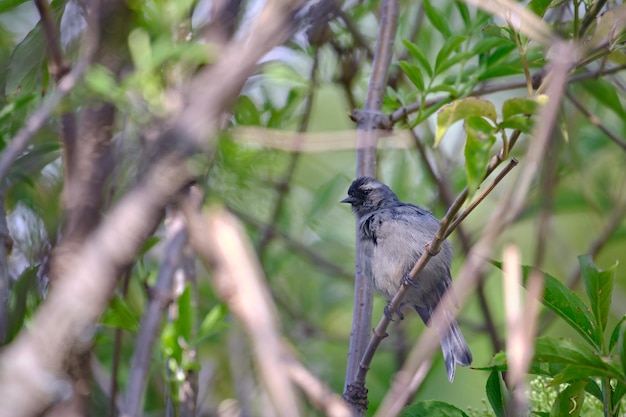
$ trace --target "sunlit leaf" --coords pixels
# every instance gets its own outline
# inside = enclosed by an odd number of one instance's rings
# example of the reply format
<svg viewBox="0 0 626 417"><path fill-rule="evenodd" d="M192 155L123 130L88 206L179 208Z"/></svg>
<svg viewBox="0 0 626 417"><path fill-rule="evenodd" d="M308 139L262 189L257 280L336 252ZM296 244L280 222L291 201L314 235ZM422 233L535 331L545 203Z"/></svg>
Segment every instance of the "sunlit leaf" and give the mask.
<svg viewBox="0 0 626 417"><path fill-rule="evenodd" d="M505 100L502 107L502 116L505 121L516 115L533 115L547 101L547 97L544 95L529 98L517 97Z"/></svg>
<svg viewBox="0 0 626 417"><path fill-rule="evenodd" d="M490 159L490 151L496 140L494 133L494 127L482 117L471 115L466 118L464 127L467 134L466 142L464 150L466 172L469 191L470 196L478 188L486 173L488 163Z"/></svg>
<svg viewBox="0 0 626 417"><path fill-rule="evenodd" d="M435 142L435 147L439 144L444 134L451 125L460 120L463 120L471 116L485 117L495 122L497 117L495 107L492 102L480 98L472 97L457 100L441 109L438 114L437 119L437 130Z"/></svg>

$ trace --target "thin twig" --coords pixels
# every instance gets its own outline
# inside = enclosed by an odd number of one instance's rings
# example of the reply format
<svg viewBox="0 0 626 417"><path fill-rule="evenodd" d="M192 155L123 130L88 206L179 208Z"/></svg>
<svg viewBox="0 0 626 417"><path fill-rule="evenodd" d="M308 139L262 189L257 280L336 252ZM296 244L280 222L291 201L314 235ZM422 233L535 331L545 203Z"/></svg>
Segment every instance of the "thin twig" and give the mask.
<svg viewBox="0 0 626 417"><path fill-rule="evenodd" d="M50 8L49 2L42 0L35 0L35 4L38 10L40 16L41 22L45 36L49 54L53 64L50 71L57 81L58 81L66 74L69 69L64 61L58 34Z"/></svg>
<svg viewBox="0 0 626 417"><path fill-rule="evenodd" d="M583 106L581 102L574 97L568 90L565 94L569 100L589 121L591 123L600 129L607 137L624 150L626 150L626 142L613 133L601 122L599 118L594 115Z"/></svg>
<svg viewBox="0 0 626 417"><path fill-rule="evenodd" d="M114 417L118 415L119 411L117 405L119 401L118 397L119 385L118 379L122 350L123 332L122 328L119 327L115 329L113 345L113 355L111 367L111 373L109 403L109 417ZM122 296L126 298L131 276L130 268L127 268L122 279Z"/></svg>
<svg viewBox="0 0 626 417"><path fill-rule="evenodd" d="M445 238L448 238L449 236L464 219L478 206L497 185L518 163L517 159L512 158L509 163L496 177L482 193L458 216L454 219L445 235Z"/></svg>
<svg viewBox="0 0 626 417"><path fill-rule="evenodd" d="M164 255L155 284L150 291L150 299L143 315L137 336L129 373L125 399L122 415L127 417L141 415L143 400L152 358L152 349L157 336L166 309L172 300L172 289L175 271L179 268L183 249L188 240L188 234L182 212L170 218L167 240L164 251Z"/></svg>
<svg viewBox="0 0 626 417"><path fill-rule="evenodd" d="M271 216L266 228L263 231L257 247L257 251L260 257L262 257L273 236L274 225L278 223L286 198L290 190L290 184L300 158L301 153L296 144L296 149L290 154L290 158L288 166L283 176L278 182L277 190L278 192L278 197L274 205ZM304 101L304 107L302 116L298 128L298 132L307 132L310 121L312 106L314 100L317 81L316 75L319 61L319 48L316 47L310 72L308 93ZM295 141L303 141L302 137L298 136Z"/></svg>

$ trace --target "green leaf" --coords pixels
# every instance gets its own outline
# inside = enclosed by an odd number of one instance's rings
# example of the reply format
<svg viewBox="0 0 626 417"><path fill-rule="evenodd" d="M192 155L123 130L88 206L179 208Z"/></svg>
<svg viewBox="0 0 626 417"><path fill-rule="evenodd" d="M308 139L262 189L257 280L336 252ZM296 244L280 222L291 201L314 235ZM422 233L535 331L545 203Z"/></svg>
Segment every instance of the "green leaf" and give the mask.
<svg viewBox="0 0 626 417"><path fill-rule="evenodd" d="M16 94L19 91L30 93L34 88L38 80L38 76L45 67L46 48L44 35L39 22L14 49L10 59L10 63L7 70L5 90L8 95Z"/></svg>
<svg viewBox="0 0 626 417"><path fill-rule="evenodd" d="M622 366L622 372L626 375L626 326L621 326L620 330L617 345L619 358Z"/></svg>
<svg viewBox="0 0 626 417"><path fill-rule="evenodd" d="M609 347L609 352L613 352L613 350L617 343L619 336L621 327L623 326L625 321L626 321L626 315L624 315L618 322L615 326L611 336L610 338Z"/></svg>
<svg viewBox="0 0 626 417"><path fill-rule="evenodd" d="M444 66L445 62L452 53L460 47L460 46L466 39L465 37L457 35L452 35L447 37L446 37L445 41L437 55L435 62L435 73L439 73L444 70L440 68ZM449 64L445 66L448 68L451 66Z"/></svg>
<svg viewBox="0 0 626 417"><path fill-rule="evenodd" d="M420 71L417 66L404 61L399 61L399 65L412 83L414 84L419 91L424 91L424 82Z"/></svg>
<svg viewBox="0 0 626 417"><path fill-rule="evenodd" d="M405 407L400 414L401 417L424 417L428 416L449 417L469 417L466 413L460 409L450 404L441 401L433 400L425 400Z"/></svg>
<svg viewBox="0 0 626 417"><path fill-rule="evenodd" d="M482 31L484 35L490 37L494 37L506 40L515 44L515 35L512 31L509 26L505 25L495 25L491 24L483 27Z"/></svg>
<svg viewBox="0 0 626 417"><path fill-rule="evenodd" d="M488 68L478 76L478 81L483 81L492 79L500 77L504 77L523 73L523 68L519 65L514 65L502 64L498 65L490 63Z"/></svg>
<svg viewBox="0 0 626 417"><path fill-rule="evenodd" d="M512 98L507 100L503 103L502 110L503 119L506 120L517 115L532 115L547 101L547 97L544 94L538 97L524 98Z"/></svg>
<svg viewBox="0 0 626 417"><path fill-rule="evenodd" d="M472 21L470 14L469 9L465 3L466 2L460 1L455 1L455 6L456 6L463 21L466 27L468 27L471 25Z"/></svg>
<svg viewBox="0 0 626 417"><path fill-rule="evenodd" d="M497 130L507 129L521 130L524 133L530 133L534 125L533 120L527 116L517 115L501 122L497 126Z"/></svg>
<svg viewBox="0 0 626 417"><path fill-rule="evenodd" d="M252 126L261 126L261 118L260 113L256 105L249 96L245 95L241 95L237 100L237 102L234 108L234 116L237 123L241 125Z"/></svg>
<svg viewBox="0 0 626 417"><path fill-rule="evenodd" d="M29 300L33 295L38 294L37 287L37 277L40 266L26 268L13 284L10 293L10 298L8 306L8 316L7 331L5 343L10 343L23 327L25 321L31 312L30 310L37 306L30 305ZM32 304L39 304L41 298L37 295L37 302Z"/></svg>
<svg viewBox="0 0 626 417"><path fill-rule="evenodd" d="M407 40L403 40L403 44L407 49L412 57L415 58L422 67L425 70L429 77L432 77L433 73L428 58L422 53L417 45Z"/></svg>
<svg viewBox="0 0 626 417"><path fill-rule="evenodd" d="M591 304L591 309L602 336L606 327L609 314L614 282L616 263L612 267L605 271L599 269L594 263L589 255L579 256L579 261L583 283Z"/></svg>
<svg viewBox="0 0 626 417"><path fill-rule="evenodd" d="M597 79L592 79L581 81L579 84L600 103L613 111L622 118L626 118L626 113L617 93L615 86L606 80L599 78Z"/></svg>
<svg viewBox="0 0 626 417"><path fill-rule="evenodd" d="M548 274L542 272L544 280L544 292L542 303L566 322L584 338L590 344L598 349L602 348L600 343L601 337L599 329L595 324L595 320L589 309L578 295L555 278ZM532 266L522 266L523 281L523 285L527 284L528 278L532 273L536 271ZM492 263L500 269L502 264L499 262Z"/></svg>
<svg viewBox="0 0 626 417"><path fill-rule="evenodd" d="M191 285L187 284L182 294L178 298L177 302L178 306L178 316L176 317L175 324L178 337L182 337L187 342L191 341L194 317L194 310Z"/></svg>
<svg viewBox="0 0 626 417"><path fill-rule="evenodd" d="M539 17L543 17L545 13L550 6L552 2L552 0L531 0L528 6L529 9Z"/></svg>
<svg viewBox="0 0 626 417"><path fill-rule="evenodd" d="M450 38L451 34L447 17L440 15L436 8L433 7L430 0L424 0L423 3L424 11L429 20L435 28L443 35L445 39Z"/></svg>
<svg viewBox="0 0 626 417"><path fill-rule="evenodd" d="M428 118L442 107L446 105L452 101L452 98L449 97L442 100L434 105L427 108L423 111L420 111L415 119L411 124L411 127L414 127Z"/></svg>
<svg viewBox="0 0 626 417"><path fill-rule="evenodd" d="M129 33L128 40L129 50L135 67L140 71L151 71L153 63L151 42L149 34L144 30L140 28L136 28Z"/></svg>
<svg viewBox="0 0 626 417"><path fill-rule="evenodd" d="M470 195L477 190L485 175L490 157L490 151L496 140L494 133L494 127L482 117L473 115L465 118L465 129L467 136L464 152L467 181Z"/></svg>
<svg viewBox="0 0 626 417"><path fill-rule="evenodd" d="M95 93L106 99L113 101L117 101L117 98L121 96L121 91L115 78L112 72L103 66L95 65L86 71L84 79L87 86Z"/></svg>
<svg viewBox="0 0 626 417"><path fill-rule="evenodd" d="M200 326L198 336L198 341L201 341L209 337L225 328L224 318L228 311L225 305L219 304L212 308L203 320Z"/></svg>
<svg viewBox="0 0 626 417"><path fill-rule="evenodd" d="M623 380L624 376L614 363L607 358L602 358L588 346L582 343L567 339L548 337L541 337L536 340L534 361L539 362L562 365L583 368L587 369L586 376L596 376L609 377Z"/></svg>
<svg viewBox="0 0 626 417"><path fill-rule="evenodd" d="M579 381L579 382L571 384L560 392L554 402L550 415L556 417L579 417L584 401L584 388L588 381Z"/></svg>
<svg viewBox="0 0 626 417"><path fill-rule="evenodd" d="M622 382L618 381L617 382L613 392L612 399L613 409L616 413L618 412L617 408L622 399L626 393L626 384Z"/></svg>
<svg viewBox="0 0 626 417"><path fill-rule="evenodd" d="M123 329L133 333L137 332L139 328L140 318L138 314L129 306L125 300L118 295L116 295L111 300L108 308L105 312L101 320L101 323L106 326L110 327Z"/></svg>
<svg viewBox="0 0 626 417"><path fill-rule="evenodd" d="M602 389L601 389L596 381L592 379L588 379L585 389L585 391L600 401L603 401L603 394Z"/></svg>
<svg viewBox="0 0 626 417"><path fill-rule="evenodd" d="M492 37L487 37L479 40L472 48L472 55L479 55L483 53L487 52L499 46L508 45L508 42L500 38Z"/></svg>
<svg viewBox="0 0 626 417"><path fill-rule="evenodd" d="M437 129L435 141L435 147L439 144L443 136L449 127L454 123L460 120L464 120L470 116L474 116L485 117L495 122L497 117L495 107L492 102L480 98L472 97L468 97L463 99L457 100L441 109L437 117Z"/></svg>
<svg viewBox="0 0 626 417"><path fill-rule="evenodd" d="M30 0L3 0L1 1L0 2L0 13L4 13Z"/></svg>
<svg viewBox="0 0 626 417"><path fill-rule="evenodd" d="M505 389L499 372L493 370L488 379L486 385L486 391L487 397L496 417L506 417L506 389Z"/></svg>

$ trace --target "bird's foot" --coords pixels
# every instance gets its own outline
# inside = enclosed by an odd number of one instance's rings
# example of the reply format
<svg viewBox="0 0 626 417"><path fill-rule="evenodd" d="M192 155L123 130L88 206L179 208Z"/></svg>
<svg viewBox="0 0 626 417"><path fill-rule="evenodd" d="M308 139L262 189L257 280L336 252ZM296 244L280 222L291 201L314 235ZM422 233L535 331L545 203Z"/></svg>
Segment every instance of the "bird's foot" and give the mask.
<svg viewBox="0 0 626 417"><path fill-rule="evenodd" d="M405 286L410 286L416 289L419 289L420 287L419 283L416 280L412 279L411 278L409 274L407 272L402 278L402 285Z"/></svg>
<svg viewBox="0 0 626 417"><path fill-rule="evenodd" d="M390 310L390 303L388 303L384 308L384 314L390 321L394 321L393 318L393 314ZM402 320L404 319L404 315L398 310L394 312L398 317L401 321Z"/></svg>

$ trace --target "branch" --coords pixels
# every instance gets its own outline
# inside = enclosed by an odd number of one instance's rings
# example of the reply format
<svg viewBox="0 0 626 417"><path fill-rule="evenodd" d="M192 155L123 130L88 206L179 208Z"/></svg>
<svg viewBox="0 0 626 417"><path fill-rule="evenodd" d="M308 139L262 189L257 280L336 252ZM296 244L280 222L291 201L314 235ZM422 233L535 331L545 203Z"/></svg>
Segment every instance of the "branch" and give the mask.
<svg viewBox="0 0 626 417"><path fill-rule="evenodd" d="M293 417L299 415L296 396L288 376L284 359L286 355L278 328L278 316L271 299L268 287L259 264L241 226L234 217L223 210L215 209L203 215L189 206L182 207L188 220L192 246L213 271L213 284L217 294L228 304L230 310L242 323L251 341L260 378L263 382L274 408L272 415Z"/></svg>
<svg viewBox="0 0 626 417"><path fill-rule="evenodd" d="M392 55L398 20L399 0L383 0L381 7L381 18L370 79L362 112L357 114L357 163L356 176L375 176L376 148L383 118L380 113L382 106ZM359 362L366 346L372 317L373 294L371 283L363 274L360 243L357 238L356 249L356 265L353 316L344 390L344 394L349 384L357 374ZM368 406L361 404L353 403L353 411L358 415L364 413Z"/></svg>
<svg viewBox="0 0 626 417"><path fill-rule="evenodd" d="M263 232L258 245L258 254L262 257L273 236L272 232L279 219L287 195L290 189L290 183L296 168L301 154L297 143L296 148L291 154L288 166L283 176L278 182L277 190L278 192L278 197L275 203L270 220ZM316 74L319 61L319 48L315 46L315 51L309 77L309 85L308 93L305 99L303 113L298 128L298 132L302 133L308 130L315 90L317 82ZM299 135L295 140L299 143L303 140Z"/></svg>
<svg viewBox="0 0 626 417"><path fill-rule="evenodd" d="M155 284L150 291L150 300L143 315L137 336L129 373L124 406L122 410L122 417L142 415L142 405L152 358L152 349L158 334L165 310L172 300L172 290L175 272L179 268L183 250L187 242L188 234L182 213L175 213L171 218L168 227L168 236L165 244L164 255Z"/></svg>
<svg viewBox="0 0 626 417"><path fill-rule="evenodd" d="M626 142L613 133L601 122L599 118L594 115L583 106L581 102L574 97L568 90L564 93L569 100L589 121L591 123L600 129L607 137L624 150L626 150Z"/></svg>
<svg viewBox="0 0 626 417"><path fill-rule="evenodd" d="M10 254L13 243L8 227L6 216L4 192L0 186L0 346L5 344L8 336L9 322L10 280L8 266L8 255Z"/></svg>

